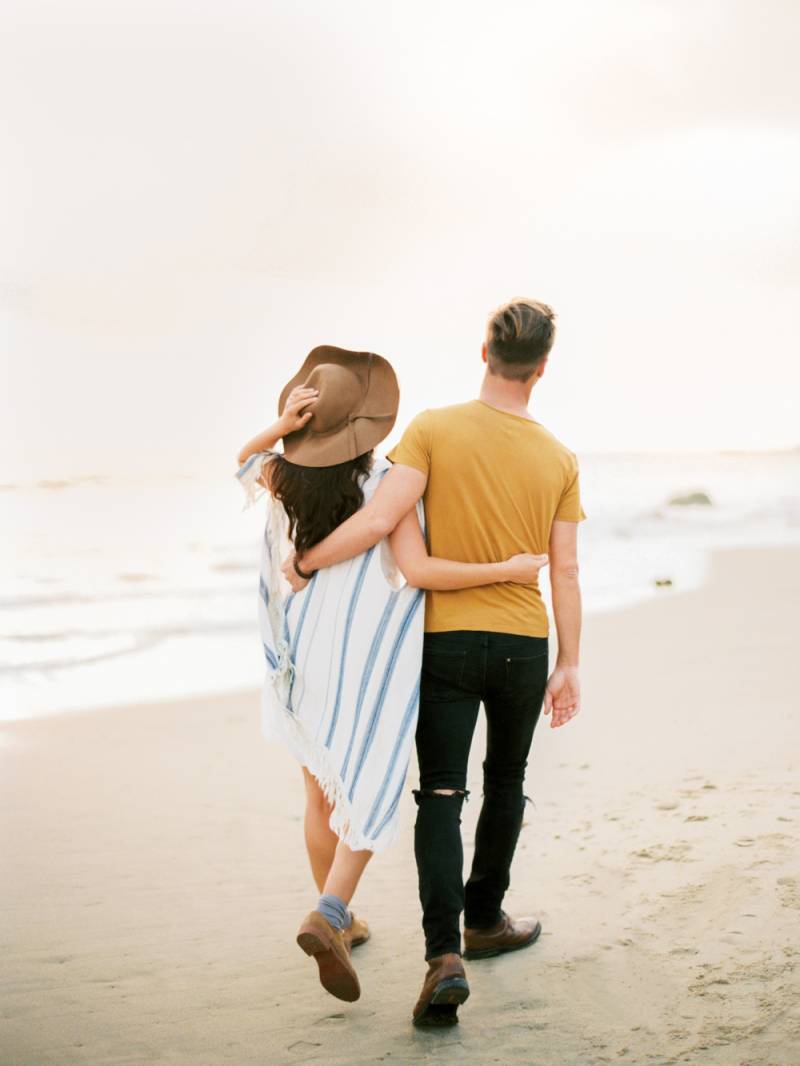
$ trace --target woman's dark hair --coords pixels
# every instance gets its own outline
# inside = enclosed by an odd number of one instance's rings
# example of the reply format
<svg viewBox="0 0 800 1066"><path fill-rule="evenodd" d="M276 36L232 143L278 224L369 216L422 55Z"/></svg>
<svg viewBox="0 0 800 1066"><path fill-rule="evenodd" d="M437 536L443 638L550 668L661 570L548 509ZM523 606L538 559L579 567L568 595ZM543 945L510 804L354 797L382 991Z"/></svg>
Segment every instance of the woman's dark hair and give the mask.
<svg viewBox="0 0 800 1066"><path fill-rule="evenodd" d="M372 465L373 455L372 450L352 460L329 467L310 467L293 464L280 455L276 456L270 465L270 486L273 496L281 501L289 519L289 534L293 541L296 553L301 555L322 540L339 525L359 510L365 500L362 485Z"/></svg>

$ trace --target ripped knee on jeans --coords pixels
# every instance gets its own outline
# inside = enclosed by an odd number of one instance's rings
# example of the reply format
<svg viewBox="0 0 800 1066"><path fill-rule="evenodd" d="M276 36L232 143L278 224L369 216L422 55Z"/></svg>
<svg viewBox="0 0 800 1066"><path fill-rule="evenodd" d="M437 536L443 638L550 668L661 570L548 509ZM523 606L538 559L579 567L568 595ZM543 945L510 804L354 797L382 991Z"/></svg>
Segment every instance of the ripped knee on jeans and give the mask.
<svg viewBox="0 0 800 1066"><path fill-rule="evenodd" d="M421 798L436 796L442 796L448 798L455 797L459 799L468 801L469 791L465 789L427 788L413 790L415 800L419 805Z"/></svg>

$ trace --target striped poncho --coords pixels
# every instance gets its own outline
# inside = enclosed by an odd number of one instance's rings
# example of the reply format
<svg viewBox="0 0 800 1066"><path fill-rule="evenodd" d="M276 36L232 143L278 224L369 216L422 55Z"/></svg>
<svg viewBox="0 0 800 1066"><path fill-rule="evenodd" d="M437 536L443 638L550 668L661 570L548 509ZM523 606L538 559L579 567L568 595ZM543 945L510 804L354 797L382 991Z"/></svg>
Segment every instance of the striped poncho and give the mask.
<svg viewBox="0 0 800 1066"><path fill-rule="evenodd" d="M399 803L405 781L418 711L424 613L423 592L405 585L385 540L359 556L316 573L307 587L295 595L281 573L281 563L292 550L287 531L288 521L282 505L267 493L267 520L261 548L258 618L267 671L262 700L262 721L265 737L283 743L318 781L333 808L330 826L351 849L381 851L397 833ZM264 464L274 454L263 452L250 457L237 474L250 503L265 492L258 481ZM366 503L390 466L386 459L376 459L363 487ZM417 506L420 523L424 523L421 503Z"/></svg>

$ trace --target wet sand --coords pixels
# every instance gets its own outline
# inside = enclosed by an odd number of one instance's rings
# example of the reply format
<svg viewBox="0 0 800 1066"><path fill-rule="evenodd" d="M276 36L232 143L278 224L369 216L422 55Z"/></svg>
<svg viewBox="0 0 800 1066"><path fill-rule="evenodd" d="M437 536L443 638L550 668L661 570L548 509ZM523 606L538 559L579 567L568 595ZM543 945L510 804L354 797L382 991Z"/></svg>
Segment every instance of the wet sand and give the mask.
<svg viewBox="0 0 800 1066"><path fill-rule="evenodd" d="M797 606L800 601L800 549L784 548L718 552L703 587L586 619L583 669L584 711L563 730L538 727L526 790L531 799L506 906L514 914L538 913L545 929L538 945L509 957L467 964L473 993L455 1030L434 1033L413 1031L409 1019L424 971L411 837L413 799L404 797L404 833L394 848L370 867L353 906L371 922L374 935L355 955L364 993L354 1006L327 997L316 981L316 967L294 944L295 929L315 898L302 844L300 771L282 752L260 741L257 693L249 693L4 724L0 733L2 958L0 965L0 1060L6 1066L141 1064L409 1063L434 1061L482 1064L532 1061L542 1066L603 1063L795 1066L800 1059L800 856L800 734ZM474 749L464 831L469 846L478 812L481 734Z"/></svg>

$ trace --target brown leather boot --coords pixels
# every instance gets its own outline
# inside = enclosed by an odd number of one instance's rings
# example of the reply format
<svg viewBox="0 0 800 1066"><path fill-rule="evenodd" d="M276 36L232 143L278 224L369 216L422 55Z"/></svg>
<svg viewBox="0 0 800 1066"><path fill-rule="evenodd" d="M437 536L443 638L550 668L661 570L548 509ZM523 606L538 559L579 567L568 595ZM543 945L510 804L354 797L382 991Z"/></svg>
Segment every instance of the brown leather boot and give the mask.
<svg viewBox="0 0 800 1066"><path fill-rule="evenodd" d="M366 921L357 917L352 915L351 925L343 930L343 935L344 941L349 950L364 943L369 940L371 935L369 927Z"/></svg>
<svg viewBox="0 0 800 1066"><path fill-rule="evenodd" d="M501 920L496 926L486 929L464 929L464 958L471 960L483 959L527 947L537 940L541 932L541 923L534 918L513 919L504 912L501 912Z"/></svg>
<svg viewBox="0 0 800 1066"><path fill-rule="evenodd" d="M337 998L349 1002L357 1000L360 996L360 987L358 977L350 959L350 953L341 930L334 928L318 911L312 911L302 923L297 936L297 943L307 955L314 957L318 965L320 982L327 991Z"/></svg>
<svg viewBox="0 0 800 1066"><path fill-rule="evenodd" d="M429 960L429 966L420 996L413 1010L413 1025L418 1026L450 1026L458 1023L457 1009L469 996L470 992L461 958L458 954L450 953Z"/></svg>

